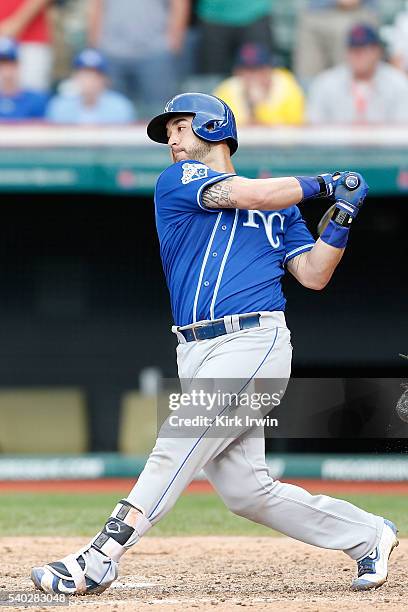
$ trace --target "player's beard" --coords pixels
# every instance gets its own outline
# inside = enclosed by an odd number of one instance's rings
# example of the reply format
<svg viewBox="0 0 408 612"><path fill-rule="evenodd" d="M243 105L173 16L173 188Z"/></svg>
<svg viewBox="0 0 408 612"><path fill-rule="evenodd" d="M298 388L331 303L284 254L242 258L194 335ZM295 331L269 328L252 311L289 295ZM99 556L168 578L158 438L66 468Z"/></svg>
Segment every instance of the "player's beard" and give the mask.
<svg viewBox="0 0 408 612"><path fill-rule="evenodd" d="M189 159L204 162L209 155L211 151L211 144L207 142L203 141L199 141L197 144L187 151L188 157Z"/></svg>

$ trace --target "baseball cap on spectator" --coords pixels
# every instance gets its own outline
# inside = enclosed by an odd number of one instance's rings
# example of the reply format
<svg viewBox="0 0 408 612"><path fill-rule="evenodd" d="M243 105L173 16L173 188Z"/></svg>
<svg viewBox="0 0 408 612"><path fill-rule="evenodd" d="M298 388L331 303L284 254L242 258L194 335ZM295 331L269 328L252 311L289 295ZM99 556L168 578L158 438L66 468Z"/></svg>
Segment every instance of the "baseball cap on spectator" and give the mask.
<svg viewBox="0 0 408 612"><path fill-rule="evenodd" d="M97 50L92 48L87 48L82 51L74 58L73 67L78 70L83 69L95 70L104 74L108 73L107 72L107 63L105 58L103 54Z"/></svg>
<svg viewBox="0 0 408 612"><path fill-rule="evenodd" d="M353 27L350 32L348 38L348 46L351 48L362 47L372 45L382 45L381 39L379 33L375 28L370 25L366 24L358 24Z"/></svg>
<svg viewBox="0 0 408 612"><path fill-rule="evenodd" d="M235 65L236 68L255 68L272 65L272 57L270 51L265 45L258 43L245 43L239 50Z"/></svg>
<svg viewBox="0 0 408 612"><path fill-rule="evenodd" d="M13 39L5 37L0 37L0 61L5 61L16 62L18 59L18 45Z"/></svg>

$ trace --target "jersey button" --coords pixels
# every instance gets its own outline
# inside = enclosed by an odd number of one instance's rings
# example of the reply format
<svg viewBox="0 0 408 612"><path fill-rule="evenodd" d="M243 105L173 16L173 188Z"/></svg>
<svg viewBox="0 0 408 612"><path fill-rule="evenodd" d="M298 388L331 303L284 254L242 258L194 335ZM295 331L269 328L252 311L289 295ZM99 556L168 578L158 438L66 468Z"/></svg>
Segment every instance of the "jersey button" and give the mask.
<svg viewBox="0 0 408 612"><path fill-rule="evenodd" d="M205 287L208 287L210 283L208 282L210 281L206 281L203 283Z"/></svg>
<svg viewBox="0 0 408 612"><path fill-rule="evenodd" d="M222 228L221 228L224 232L227 228L227 226L226 225L222 225Z"/></svg>
<svg viewBox="0 0 408 612"><path fill-rule="evenodd" d="M217 257L218 253L217 252L213 252L212 255L214 258Z"/></svg>

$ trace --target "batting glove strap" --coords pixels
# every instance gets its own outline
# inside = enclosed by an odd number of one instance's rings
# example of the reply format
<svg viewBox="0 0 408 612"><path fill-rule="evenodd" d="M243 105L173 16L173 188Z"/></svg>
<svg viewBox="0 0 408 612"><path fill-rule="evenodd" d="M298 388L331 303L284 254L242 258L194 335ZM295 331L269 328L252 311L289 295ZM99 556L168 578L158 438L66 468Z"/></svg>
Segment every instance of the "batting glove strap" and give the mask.
<svg viewBox="0 0 408 612"><path fill-rule="evenodd" d="M303 193L303 200L319 197L325 197L332 198L334 194L335 182L341 175L339 173L333 174L326 173L315 177L309 177L305 176L295 177L300 183Z"/></svg>
<svg viewBox="0 0 408 612"><path fill-rule="evenodd" d="M338 225L335 221L331 220L330 221L320 237L322 241L329 245L339 249L343 249L346 247L349 235L349 227L345 227Z"/></svg>
<svg viewBox="0 0 408 612"><path fill-rule="evenodd" d="M340 210L353 219L356 217L359 211L359 206L356 206L345 200L341 199L337 199L336 202L336 210ZM343 225L343 222L339 223L339 224ZM334 217L336 215L333 215L333 219Z"/></svg>
<svg viewBox="0 0 408 612"><path fill-rule="evenodd" d="M317 176L320 188L320 192L319 197L326 197L331 198L334 193L334 175L327 173ZM340 176L337 173L336 176Z"/></svg>

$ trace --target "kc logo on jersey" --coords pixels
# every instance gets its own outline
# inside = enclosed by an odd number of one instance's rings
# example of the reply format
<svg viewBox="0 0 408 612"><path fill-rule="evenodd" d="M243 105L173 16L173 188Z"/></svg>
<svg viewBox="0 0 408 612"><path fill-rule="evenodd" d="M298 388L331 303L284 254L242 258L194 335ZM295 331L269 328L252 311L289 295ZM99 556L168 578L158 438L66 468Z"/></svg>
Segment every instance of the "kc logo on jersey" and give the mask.
<svg viewBox="0 0 408 612"><path fill-rule="evenodd" d="M279 235L274 235L274 228L276 230L276 222L274 227L274 222L276 218L278 221L278 226L283 233L285 217L277 212L266 214L264 212L256 210L248 210L248 221L243 223L244 227L260 228L259 224L255 220L256 217L262 220L268 240L272 247L277 248L279 247L281 243Z"/></svg>
<svg viewBox="0 0 408 612"><path fill-rule="evenodd" d="M181 181L185 185L193 181L205 178L207 178L208 174L208 170L209 170L207 166L203 164L193 163L185 163L182 165L183 173Z"/></svg>

